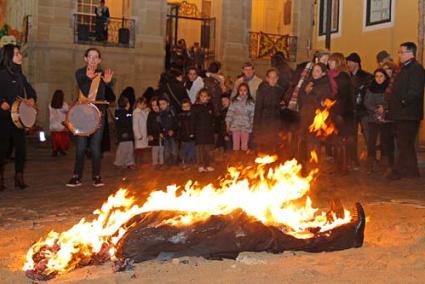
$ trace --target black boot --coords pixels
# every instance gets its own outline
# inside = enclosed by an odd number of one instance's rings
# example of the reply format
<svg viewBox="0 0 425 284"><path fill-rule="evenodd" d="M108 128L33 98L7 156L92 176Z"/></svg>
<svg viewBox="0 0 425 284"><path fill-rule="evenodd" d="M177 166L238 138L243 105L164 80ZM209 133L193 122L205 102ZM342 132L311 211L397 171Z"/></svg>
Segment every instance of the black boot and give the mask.
<svg viewBox="0 0 425 284"><path fill-rule="evenodd" d="M4 167L2 166L0 166L0 191L4 191L6 188L4 180Z"/></svg>
<svg viewBox="0 0 425 284"><path fill-rule="evenodd" d="M28 185L24 183L23 173L16 173L15 178L15 187L16 189L20 189L22 190L28 187Z"/></svg>

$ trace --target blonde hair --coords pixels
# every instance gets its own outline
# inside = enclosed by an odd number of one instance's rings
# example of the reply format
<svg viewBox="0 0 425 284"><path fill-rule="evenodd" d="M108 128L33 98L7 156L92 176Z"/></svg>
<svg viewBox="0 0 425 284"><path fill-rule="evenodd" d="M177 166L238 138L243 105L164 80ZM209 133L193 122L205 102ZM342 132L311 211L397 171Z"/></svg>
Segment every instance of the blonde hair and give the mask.
<svg viewBox="0 0 425 284"><path fill-rule="evenodd" d="M329 61L334 61L335 63L335 69L339 71L342 71L347 72L348 70L347 63L346 65L346 60L343 54L338 52L336 53L332 53L329 58Z"/></svg>

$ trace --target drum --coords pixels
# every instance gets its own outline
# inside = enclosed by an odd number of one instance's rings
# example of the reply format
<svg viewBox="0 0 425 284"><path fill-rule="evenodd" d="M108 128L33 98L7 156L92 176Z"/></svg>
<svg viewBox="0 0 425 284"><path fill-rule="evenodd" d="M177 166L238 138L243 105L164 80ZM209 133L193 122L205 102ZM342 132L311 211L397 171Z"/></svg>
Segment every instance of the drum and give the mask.
<svg viewBox="0 0 425 284"><path fill-rule="evenodd" d="M65 124L68 128L74 135L81 136L89 136L94 133L101 125L101 113L95 105L91 103L78 103L72 106L67 114L65 121Z"/></svg>
<svg viewBox="0 0 425 284"><path fill-rule="evenodd" d="M30 128L34 126L36 122L37 111L35 107L27 105L21 100L17 100L12 104L11 111L11 117L13 122L16 126L17 127L22 129L26 128Z"/></svg>

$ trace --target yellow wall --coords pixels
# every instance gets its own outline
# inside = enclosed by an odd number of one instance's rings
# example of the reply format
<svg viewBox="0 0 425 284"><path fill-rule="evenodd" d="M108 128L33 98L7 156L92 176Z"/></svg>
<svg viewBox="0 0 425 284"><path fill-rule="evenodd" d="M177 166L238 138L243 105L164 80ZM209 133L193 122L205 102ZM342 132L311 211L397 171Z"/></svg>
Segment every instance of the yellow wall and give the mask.
<svg viewBox="0 0 425 284"><path fill-rule="evenodd" d="M363 69L371 72L377 67L376 58L377 51L386 50L395 58L397 58L397 51L400 43L407 41L417 42L418 8L418 0L395 0L394 26L372 31L363 31L364 21L364 10L365 0L340 0L342 4L342 11L340 25L341 37L333 36L331 42L331 52L341 52L346 55L352 52L358 52L362 59ZM318 24L316 24L314 29L313 40L313 48L323 48L325 44L324 39L318 39ZM317 4L315 11L315 23L318 23L318 16L319 4Z"/></svg>
<svg viewBox="0 0 425 284"><path fill-rule="evenodd" d="M290 34L292 29L291 25L284 25L284 5L287 0L252 0L252 8L251 27L251 31L258 32L262 32L276 34Z"/></svg>

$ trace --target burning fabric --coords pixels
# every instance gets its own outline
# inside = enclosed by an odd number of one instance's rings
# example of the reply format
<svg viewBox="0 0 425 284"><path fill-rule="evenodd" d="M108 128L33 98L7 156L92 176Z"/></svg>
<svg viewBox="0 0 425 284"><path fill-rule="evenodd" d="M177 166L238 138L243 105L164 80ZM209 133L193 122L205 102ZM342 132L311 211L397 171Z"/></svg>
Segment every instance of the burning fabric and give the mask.
<svg viewBox="0 0 425 284"><path fill-rule="evenodd" d="M46 280L82 266L104 262L110 259L119 263L140 262L158 257L162 252L175 256L202 256L208 258L235 258L241 251L267 251L276 253L286 250L329 251L362 246L365 221L364 211L358 203L353 211L345 210L340 203L333 203L328 211L322 211L312 207L312 202L308 195L310 184L317 170L312 172L306 177L300 176L301 166L294 160L276 166L276 157L267 156L256 159L256 165L243 168L229 168L227 176L220 180L220 186L216 188L211 184L201 188L197 183L189 181L183 189L170 185L166 191L153 191L143 205L137 205L136 199L123 189L110 196L100 209L95 211L96 218L89 222L84 219L67 231L62 233L50 232L47 237L34 244L28 252L24 268L29 278Z"/></svg>

